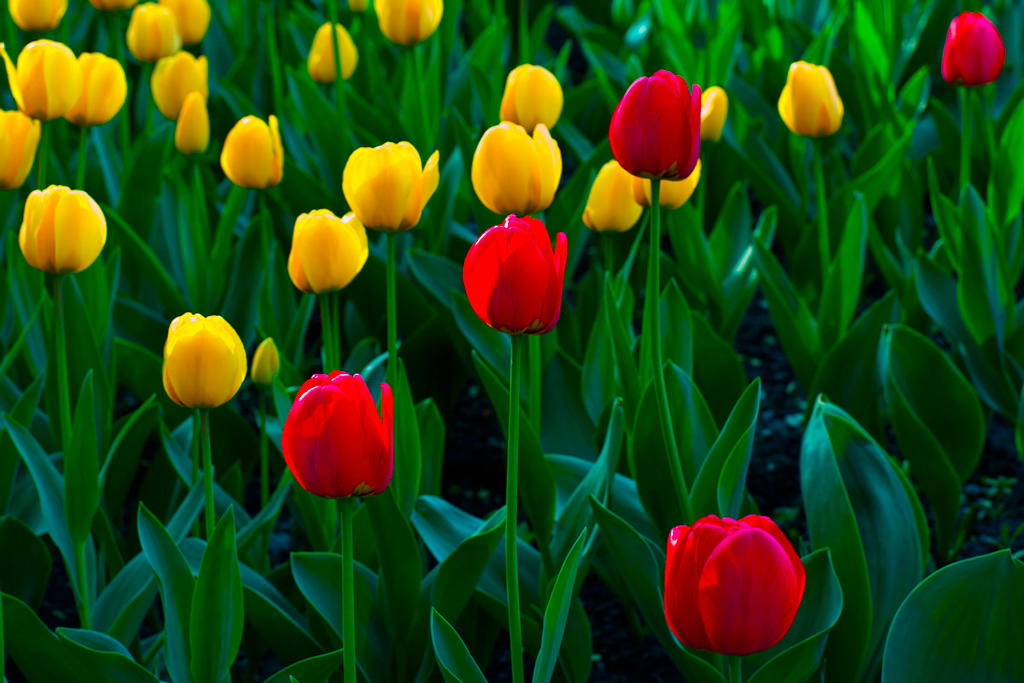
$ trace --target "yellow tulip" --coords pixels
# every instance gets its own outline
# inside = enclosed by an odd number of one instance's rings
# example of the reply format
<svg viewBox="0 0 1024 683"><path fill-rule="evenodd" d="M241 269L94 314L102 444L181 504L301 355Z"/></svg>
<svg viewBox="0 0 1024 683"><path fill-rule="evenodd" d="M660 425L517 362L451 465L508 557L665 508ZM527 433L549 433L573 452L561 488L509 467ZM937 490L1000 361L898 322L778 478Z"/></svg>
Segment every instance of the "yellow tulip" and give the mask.
<svg viewBox="0 0 1024 683"><path fill-rule="evenodd" d="M316 33L310 51L307 62L307 68L310 75L314 80L320 83L334 83L336 79L334 48L334 41L330 31L330 22L323 24ZM355 45L348 31L339 23L336 27L337 38L341 51L341 63L343 80L348 80L353 74L358 62L358 53Z"/></svg>
<svg viewBox="0 0 1024 683"><path fill-rule="evenodd" d="M175 145L179 152L186 155L204 153L208 148L210 136L210 120L205 100L200 93L194 91L187 96L176 125L175 138Z"/></svg>
<svg viewBox="0 0 1024 683"><path fill-rule="evenodd" d="M229 132L224 142L220 160L223 171L234 184L251 189L264 189L278 185L282 178L284 158L277 117L271 115L269 119L269 126L260 118L253 116L247 116L240 120Z"/></svg>
<svg viewBox="0 0 1024 683"><path fill-rule="evenodd" d="M16 69L1 42L0 53L4 61L10 87L19 110L33 118L46 121L62 117L78 99L83 87L81 67L70 49L61 43L48 40L40 40L27 44L19 55Z"/></svg>
<svg viewBox="0 0 1024 683"><path fill-rule="evenodd" d="M204 37L209 27L211 19L211 8L207 0L159 0L159 4L168 8L174 13L183 45L195 45L200 43Z"/></svg>
<svg viewBox="0 0 1024 683"><path fill-rule="evenodd" d="M90 0L90 2L97 10L114 12L122 10L130 9L136 5L139 0Z"/></svg>
<svg viewBox="0 0 1024 683"><path fill-rule="evenodd" d="M844 112L844 108L831 73L825 66L818 66L801 61L792 64L789 70L786 84L778 102L778 109L781 117L788 128L795 134L807 137L825 137L833 134L840 128Z"/></svg>
<svg viewBox="0 0 1024 683"><path fill-rule="evenodd" d="M701 163L698 159L696 167L690 176L678 181L661 180L660 189L660 206L669 210L679 209L691 197L699 181L701 172ZM634 176L632 186L634 199L645 208L651 208L651 180Z"/></svg>
<svg viewBox="0 0 1024 683"><path fill-rule="evenodd" d="M350 11L355 12L365 12L368 8L368 0L349 0L348 6Z"/></svg>
<svg viewBox="0 0 1024 683"><path fill-rule="evenodd" d="M725 91L718 86L714 86L701 93L701 140L709 140L715 142L720 141L728 110L728 97Z"/></svg>
<svg viewBox="0 0 1024 683"><path fill-rule="evenodd" d="M181 48L182 42L175 15L169 8L152 2L147 2L135 7L132 13L127 32L127 44L132 54L141 62L155 63L162 58L172 55Z"/></svg>
<svg viewBox="0 0 1024 683"><path fill-rule="evenodd" d="M524 64L513 69L508 76L500 108L501 120L519 124L528 132L532 133L537 124L543 123L549 130L553 128L559 117L563 106L563 91L558 81L552 73L543 67Z"/></svg>
<svg viewBox="0 0 1024 683"><path fill-rule="evenodd" d="M33 268L52 274L77 273L89 267L99 255L106 241L107 227L104 215L94 200L83 191L70 189L62 186L51 186L44 190L35 190L29 196L26 202L23 221L19 234L19 244L24 257Z"/></svg>
<svg viewBox="0 0 1024 683"><path fill-rule="evenodd" d="M208 97L208 62L206 56L196 57L188 52L182 51L158 60L151 77L151 91L158 108L166 119L177 120L186 97L192 92L199 92L205 102Z"/></svg>
<svg viewBox="0 0 1024 683"><path fill-rule="evenodd" d="M125 104L127 93L127 85L125 73L120 63L116 60L99 53L83 53L78 57L83 79L83 88L77 102L65 113L64 118L79 126L85 127L105 124L111 120Z"/></svg>
<svg viewBox="0 0 1024 683"><path fill-rule="evenodd" d="M10 14L15 24L25 32L44 32L56 29L66 12L68 4L67 0L8 0Z"/></svg>
<svg viewBox="0 0 1024 683"><path fill-rule="evenodd" d="M18 111L0 111L0 189L17 189L23 184L32 166L41 134L41 123Z"/></svg>
<svg viewBox="0 0 1024 683"><path fill-rule="evenodd" d="M184 407L205 409L214 408L228 402L235 394L245 378L247 367L246 351L238 335L228 322L219 316L204 316L187 312L171 321L164 349L163 380L165 391L174 402Z"/></svg>
<svg viewBox="0 0 1024 683"><path fill-rule="evenodd" d="M471 171L471 178L474 189L483 204L492 211L501 215L511 214L528 215L548 208L553 200L562 172L561 151L544 124L538 124L531 137L522 126L507 121L486 130L474 153Z"/></svg>
<svg viewBox="0 0 1024 683"><path fill-rule="evenodd" d="M443 12L443 0L375 0L375 8L381 32L393 43L410 46L424 41L435 32L441 21Z"/></svg>
<svg viewBox="0 0 1024 683"><path fill-rule="evenodd" d="M329 210L321 209L299 216L295 223L288 263L288 271L294 285L303 292L317 294L340 290L347 286L361 270L368 257L368 241L365 228L352 211L339 218Z"/></svg>
<svg viewBox="0 0 1024 683"><path fill-rule="evenodd" d="M261 342L254 353L251 370L251 379L254 384L263 387L268 387L272 384L274 375L278 373L280 366L280 357L274 340L269 337Z"/></svg>
<svg viewBox="0 0 1024 683"><path fill-rule="evenodd" d="M408 142L394 143L389 142L375 148L363 147L354 151L347 161L343 174L343 192L346 200L358 219L366 228L387 232L405 231L418 224L424 206L436 190L439 180L439 152L435 151L423 167L417 150Z"/></svg>
<svg viewBox="0 0 1024 683"><path fill-rule="evenodd" d="M633 227L642 215L642 207L634 198L632 186L634 177L619 166L618 162L613 160L606 163L599 172L590 190L583 216L584 224L592 230L599 232L609 231L624 232Z"/></svg>

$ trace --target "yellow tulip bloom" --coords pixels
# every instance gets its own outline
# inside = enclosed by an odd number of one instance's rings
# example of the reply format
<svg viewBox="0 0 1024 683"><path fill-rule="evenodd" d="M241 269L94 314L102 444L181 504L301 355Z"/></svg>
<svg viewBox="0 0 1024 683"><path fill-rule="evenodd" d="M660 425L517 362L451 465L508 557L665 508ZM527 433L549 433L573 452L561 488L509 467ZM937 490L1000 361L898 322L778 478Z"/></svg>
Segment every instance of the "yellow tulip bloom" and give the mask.
<svg viewBox="0 0 1024 683"><path fill-rule="evenodd" d="M834 134L841 126L844 110L842 101L838 94L834 80L827 67L814 65L801 61L792 64L789 70L786 84L778 102L778 109L781 117L788 128L795 134L807 137L824 137Z"/></svg>
<svg viewBox="0 0 1024 683"><path fill-rule="evenodd" d="M99 255L106 241L107 227L104 215L94 200L83 191L70 189L62 186L51 186L44 190L35 190L29 196L26 202L23 221L19 234L19 246L28 263L34 268L52 274L77 273L89 267Z"/></svg>
<svg viewBox="0 0 1024 683"><path fill-rule="evenodd" d="M272 115L269 119L269 126L260 118L253 116L247 116L240 120L229 132L225 140L220 159L222 168L230 180L236 185L251 189L264 189L275 186L280 183L283 173L284 155L277 117Z"/></svg>
<svg viewBox="0 0 1024 683"><path fill-rule="evenodd" d="M336 79L334 48L334 40L330 31L330 23L326 22L316 32L307 61L307 68L310 75L314 80L320 83L334 83ZM348 80L354 72L358 62L358 53L355 45L348 31L340 23L335 25L338 42L341 52L341 60L342 76L344 80Z"/></svg>
<svg viewBox="0 0 1024 683"><path fill-rule="evenodd" d="M339 218L329 210L321 209L299 216L295 223L288 263L288 273L295 287L304 292L316 294L340 290L347 286L361 270L368 257L368 241L365 228L352 211Z"/></svg>
<svg viewBox="0 0 1024 683"><path fill-rule="evenodd" d="M246 376L247 360L245 349L236 331L220 316L204 316L187 312L171 321L164 349L163 380L165 391L174 402L184 407L205 409L214 408L227 403L235 394Z"/></svg>
<svg viewBox="0 0 1024 683"><path fill-rule="evenodd" d="M131 16L126 37L129 50L141 62L154 63L177 52L181 47L182 41L175 14L167 7L150 2L135 6Z"/></svg>
<svg viewBox="0 0 1024 683"><path fill-rule="evenodd" d="M633 176L619 166L617 161L612 160L606 163L601 169L592 185L582 217L586 227L598 232L610 231L623 232L633 227L642 215L642 207L635 199L633 193Z"/></svg>
<svg viewBox="0 0 1024 683"><path fill-rule="evenodd" d="M492 211L501 215L511 214L528 215L548 208L553 200L562 172L561 151L544 124L538 124L531 137L521 125L504 122L485 131L475 151L471 169L471 178L474 189L483 204Z"/></svg>
<svg viewBox="0 0 1024 683"><path fill-rule="evenodd" d="M195 45L200 43L204 37L209 27L211 19L211 8L207 0L159 0L159 4L168 8L174 13L183 45Z"/></svg>
<svg viewBox="0 0 1024 683"><path fill-rule="evenodd" d="M728 97L725 91L718 86L714 86L701 93L701 140L709 140L715 142L720 141L728 110Z"/></svg>
<svg viewBox="0 0 1024 683"><path fill-rule="evenodd" d="M64 118L77 125L84 127L106 124L121 110L125 103L127 94L127 85L125 73L120 63L116 60L99 53L82 53L78 58L83 80L83 88L77 102L65 113Z"/></svg>
<svg viewBox="0 0 1024 683"><path fill-rule="evenodd" d="M278 373L280 366L280 359L277 347L273 339L269 337L261 342L254 353L250 376L253 383L264 388L272 384L274 375Z"/></svg>
<svg viewBox="0 0 1024 683"><path fill-rule="evenodd" d="M158 108L165 118L176 121L186 98L191 92L199 92L203 99L207 100L209 92L208 83L208 62L206 56L196 57L189 52L181 51L158 61L151 75L151 91Z"/></svg>
<svg viewBox="0 0 1024 683"><path fill-rule="evenodd" d="M375 0L375 8L381 32L393 43L410 46L424 41L435 32L441 21L443 12L443 0Z"/></svg>
<svg viewBox="0 0 1024 683"><path fill-rule="evenodd" d="M701 169L701 163L698 159L696 167L690 176L678 181L661 180L660 189L660 206L669 210L679 209L691 197L700 179ZM635 200L645 208L651 208L651 180L634 176L632 187Z"/></svg>
<svg viewBox="0 0 1024 683"><path fill-rule="evenodd" d="M8 5L11 17L17 26L25 32L44 32L56 29L66 12L68 4L67 0L8 0Z"/></svg>
<svg viewBox="0 0 1024 683"><path fill-rule="evenodd" d="M20 53L15 67L4 48L4 44L0 42L0 54L4 61L10 87L19 110L33 118L46 121L62 117L79 98L83 85L81 68L70 48L60 43L48 40L40 40L28 44Z"/></svg>
<svg viewBox="0 0 1024 683"><path fill-rule="evenodd" d="M346 200L358 219L366 228L387 232L398 232L407 230L418 224L424 206L436 190L439 180L439 152L435 151L423 167L417 150L409 142L393 143L389 142L374 148L364 147L354 151L347 161L343 174L343 192Z"/></svg>
<svg viewBox="0 0 1024 683"><path fill-rule="evenodd" d="M138 0L90 0L90 3L97 9L103 11L109 11L114 12L132 8L137 4Z"/></svg>
<svg viewBox="0 0 1024 683"><path fill-rule="evenodd" d="M0 111L0 189L15 189L22 186L33 164L41 133L41 123L18 111Z"/></svg>
<svg viewBox="0 0 1024 683"><path fill-rule="evenodd" d="M187 96L177 122L175 134L175 145L179 152L186 155L204 153L208 148L210 136L210 120L205 100L200 93L194 91Z"/></svg>
<svg viewBox="0 0 1024 683"><path fill-rule="evenodd" d="M500 109L501 120L519 124L528 132L532 133L537 124L543 123L549 130L554 127L562 111L564 97L562 89L558 81L552 73L543 67L526 64L517 67L509 73L504 91Z"/></svg>

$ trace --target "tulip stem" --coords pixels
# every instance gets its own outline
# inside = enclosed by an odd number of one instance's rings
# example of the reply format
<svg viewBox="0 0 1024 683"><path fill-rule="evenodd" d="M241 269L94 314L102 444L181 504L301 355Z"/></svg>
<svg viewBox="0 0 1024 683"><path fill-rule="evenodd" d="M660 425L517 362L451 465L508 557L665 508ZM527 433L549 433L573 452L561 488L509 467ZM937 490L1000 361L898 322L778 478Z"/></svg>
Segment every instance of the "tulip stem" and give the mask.
<svg viewBox="0 0 1024 683"><path fill-rule="evenodd" d="M530 42L529 17L529 0L520 0L520 17L519 34L520 64L527 64L531 62L532 58L532 54Z"/></svg>
<svg viewBox="0 0 1024 683"><path fill-rule="evenodd" d="M214 533L215 521L212 456L212 452L210 440L209 419L209 410L205 409L201 411L201 427L202 431L204 486L205 496L205 514L206 538L208 542Z"/></svg>
<svg viewBox="0 0 1024 683"><path fill-rule="evenodd" d="M260 389L259 394L260 442L260 472L261 484L260 493L261 509L266 507L269 499L268 462L268 444L266 428L266 392Z"/></svg>
<svg viewBox="0 0 1024 683"><path fill-rule="evenodd" d="M701 170L701 176L698 180L697 188L697 202L699 226L702 232L706 231L705 226L707 210L706 206L707 164L707 159L702 151L700 156Z"/></svg>
<svg viewBox="0 0 1024 683"><path fill-rule="evenodd" d="M344 679L345 683L356 683L357 677L356 661L354 569L353 518L356 499L351 497L338 500L340 511L343 542L343 594L342 598L343 602L343 647Z"/></svg>
<svg viewBox="0 0 1024 683"><path fill-rule="evenodd" d="M86 171L88 128L83 126L80 130L79 152L78 157L78 164L76 168L76 176L75 189L84 190L84 186Z"/></svg>
<svg viewBox="0 0 1024 683"><path fill-rule="evenodd" d="M529 396L530 420L537 433L540 434L542 414L541 410L542 400L542 365L543 359L541 347L541 340L539 335L529 335L528 340L529 386L528 384Z"/></svg>
<svg viewBox="0 0 1024 683"><path fill-rule="evenodd" d="M78 582L80 628L87 630L91 629L91 612L88 588L88 578L86 552L86 544L84 540L82 541L74 540L74 547L75 565Z"/></svg>
<svg viewBox="0 0 1024 683"><path fill-rule="evenodd" d="M191 484L193 487L197 485L199 480L202 436L200 410L195 408L193 418L193 430L191 450L192 462L192 471ZM200 523L197 518L193 526L193 535L197 538L201 537Z"/></svg>
<svg viewBox="0 0 1024 683"><path fill-rule="evenodd" d="M815 177L815 182L817 209L819 259L820 263L822 290L821 294L823 294L831 257L830 237L824 176L822 165L822 152L820 143L815 142L813 146L813 165Z"/></svg>
<svg viewBox="0 0 1024 683"><path fill-rule="evenodd" d="M614 277L615 273L614 254L612 248L612 241L610 233L605 232L603 236L604 257L605 265L605 269L609 276Z"/></svg>
<svg viewBox="0 0 1024 683"><path fill-rule="evenodd" d="M318 295L321 312L322 340L323 352L323 370L324 374L328 374L333 370L339 369L337 366L337 362L334 336L333 332L334 328L332 320L330 292Z"/></svg>
<svg viewBox="0 0 1024 683"><path fill-rule="evenodd" d="M396 265L395 243L396 237L395 233L387 232L386 237L387 252L386 273L386 303L387 325L387 346L388 358L386 376L387 383L393 388L397 385L398 375L397 332L396 291L395 273Z"/></svg>
<svg viewBox="0 0 1024 683"><path fill-rule="evenodd" d="M427 101L427 94L421 45L416 45L410 48L413 57L414 69L414 75L418 89L424 137L421 141L420 155L428 155L433 141L431 137L433 124Z"/></svg>
<svg viewBox="0 0 1024 683"><path fill-rule="evenodd" d="M122 173L127 174L130 161L130 118L131 98L129 97L119 113L119 121L122 162ZM119 12L107 12L108 18L108 42L115 58L120 64L123 70L127 73L123 47L121 41L119 25Z"/></svg>
<svg viewBox="0 0 1024 683"><path fill-rule="evenodd" d="M341 49L336 26L339 26L338 17L337 0L326 0L331 26L335 72L335 80L334 84L336 109L339 115L339 133L342 143L342 153L347 155L348 143L346 112L346 104L345 81L342 71Z"/></svg>
<svg viewBox="0 0 1024 683"><path fill-rule="evenodd" d="M514 333L511 337L512 352L510 371L509 413L507 444L507 474L505 536L506 550L506 582L508 602L510 646L510 656L514 683L524 683L524 673L518 579L517 550L518 458L520 399L520 381L522 358L522 335Z"/></svg>
<svg viewBox="0 0 1024 683"><path fill-rule="evenodd" d="M56 306L54 331L55 329L55 346L59 400L61 441L63 450L66 455L71 447L72 435L72 424L65 331L63 308L63 275L57 275L55 282L55 300Z"/></svg>
<svg viewBox="0 0 1024 683"><path fill-rule="evenodd" d="M742 683L742 660L740 656L737 655L727 656L729 664L729 683Z"/></svg>
<svg viewBox="0 0 1024 683"><path fill-rule="evenodd" d="M38 150L38 189L43 190L46 186L46 179L47 163L49 155L49 150L50 138L49 131L50 127L45 121L41 121L41 135Z"/></svg>
<svg viewBox="0 0 1024 683"><path fill-rule="evenodd" d="M272 3L266 10L267 51L268 61L268 68L271 76L273 104L275 113L279 116L283 113L284 106L283 81L281 74L279 41L276 15L278 3Z"/></svg>
<svg viewBox="0 0 1024 683"><path fill-rule="evenodd" d="M960 173L959 181L958 196L962 198L970 182L972 150L972 136L973 132L972 121L972 100L970 87L962 87L960 91L961 97L962 119L961 144Z"/></svg>

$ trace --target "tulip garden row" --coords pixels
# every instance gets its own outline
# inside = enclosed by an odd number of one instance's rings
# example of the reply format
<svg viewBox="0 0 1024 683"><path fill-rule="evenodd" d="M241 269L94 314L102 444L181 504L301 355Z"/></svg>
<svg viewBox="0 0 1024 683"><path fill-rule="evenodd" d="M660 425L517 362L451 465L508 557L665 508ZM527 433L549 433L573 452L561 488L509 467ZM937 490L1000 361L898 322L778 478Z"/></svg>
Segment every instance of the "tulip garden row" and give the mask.
<svg viewBox="0 0 1024 683"><path fill-rule="evenodd" d="M507 2L503 0L8 0L1 50L7 77L0 123L0 264L0 681L97 683L615 681L1024 681L1024 466L1024 318L1019 285L1024 268L1024 6L935 0Z"/></svg>

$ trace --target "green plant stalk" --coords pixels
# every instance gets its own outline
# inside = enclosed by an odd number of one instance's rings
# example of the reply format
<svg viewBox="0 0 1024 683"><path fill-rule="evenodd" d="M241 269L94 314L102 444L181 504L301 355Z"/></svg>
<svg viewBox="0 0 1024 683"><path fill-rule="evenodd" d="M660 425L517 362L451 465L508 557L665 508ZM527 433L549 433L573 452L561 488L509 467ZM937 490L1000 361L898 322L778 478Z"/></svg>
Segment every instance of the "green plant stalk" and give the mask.
<svg viewBox="0 0 1024 683"><path fill-rule="evenodd" d="M209 409L201 410L202 422L203 464L204 480L206 537L207 541L211 540L215 527L215 520L213 481L212 454L209 425Z"/></svg>
<svg viewBox="0 0 1024 683"><path fill-rule="evenodd" d="M604 258L605 271L611 276L615 276L614 254L612 248L612 242L611 235L606 232L603 236Z"/></svg>
<svg viewBox="0 0 1024 683"><path fill-rule="evenodd" d="M973 129L972 124L972 96L970 88L961 86L960 93L961 97L962 119L961 144L960 172L958 192L958 197L962 198L967 187L970 183Z"/></svg>
<svg viewBox="0 0 1024 683"><path fill-rule="evenodd" d="M742 657L735 655L731 656L727 656L729 663L729 683L742 683Z"/></svg>
<svg viewBox="0 0 1024 683"><path fill-rule="evenodd" d="M47 164L49 156L50 138L49 131L50 127L44 120L41 124L41 135L38 150L38 189L43 190L46 186Z"/></svg>
<svg viewBox="0 0 1024 683"><path fill-rule="evenodd" d="M55 334L55 351L57 366L57 373L59 400L61 440L63 452L67 453L71 447L72 433L72 424L65 331L63 308L63 275L57 275L55 280L56 310L54 330Z"/></svg>
<svg viewBox="0 0 1024 683"><path fill-rule="evenodd" d="M258 198L258 210L260 221L261 252L265 262L269 259L270 246L273 236L273 224L266 206L266 190L257 190Z"/></svg>
<svg viewBox="0 0 1024 683"><path fill-rule="evenodd" d="M387 251L386 274L386 301L387 323L387 345L388 359L386 371L386 381L394 389L397 383L398 377L397 330L396 295L395 271L396 267L395 243L396 239L395 233L387 232L386 237Z"/></svg>
<svg viewBox="0 0 1024 683"><path fill-rule="evenodd" d="M342 364L341 339L341 321L342 317L340 303L342 294L340 290L329 293L331 303L332 319L332 338L334 342L334 348L336 369L341 369Z"/></svg>
<svg viewBox="0 0 1024 683"><path fill-rule="evenodd" d="M518 454L520 399L521 387L522 335L515 334L511 335L512 351L510 370L509 412L507 448L506 520L505 525L506 563L506 582L508 601L510 648L510 656L514 683L523 683L524 677L523 652L519 595L517 555Z"/></svg>
<svg viewBox="0 0 1024 683"><path fill-rule="evenodd" d="M356 645L354 595L353 517L356 502L356 498L345 498L338 501L340 510L343 544L343 635L343 649L344 679L345 683L357 683L356 657L355 649Z"/></svg>
<svg viewBox="0 0 1024 683"><path fill-rule="evenodd" d="M328 374L334 369L339 369L335 367L333 330L329 292L318 295L321 314L322 339L323 355L323 373Z"/></svg>
<svg viewBox="0 0 1024 683"><path fill-rule="evenodd" d="M422 44L418 44L410 48L414 64L414 71L420 105L424 138L421 142L420 153L425 156L429 154L429 147L432 143L431 139L432 119L427 102L427 94L422 53Z"/></svg>
<svg viewBox="0 0 1024 683"><path fill-rule="evenodd" d="M202 436L201 425L202 420L200 411L197 407L193 412L193 431L191 448L192 464L191 481L193 487L197 485L199 480L200 465ZM197 518L193 525L193 536L199 539L201 531L200 523Z"/></svg>
<svg viewBox="0 0 1024 683"><path fill-rule="evenodd" d="M80 541L75 540L74 543L74 550L76 571L78 582L80 628L88 630L91 629L91 608L88 590L88 580L86 554L86 544L84 540Z"/></svg>
<svg viewBox="0 0 1024 683"><path fill-rule="evenodd" d="M327 4L330 22L331 22L335 69L335 80L334 84L336 108L339 116L339 133L342 143L342 152L347 154L348 136L347 131L345 83L342 72L340 45L337 33L336 26L339 25L338 18L337 0L328 0Z"/></svg>
<svg viewBox="0 0 1024 683"><path fill-rule="evenodd" d="M707 168L707 158L702 150L700 157L701 167L701 176L696 187L697 195L697 204L699 221L698 222L702 232L705 231L705 220L707 212L706 203L706 184L705 179Z"/></svg>
<svg viewBox="0 0 1024 683"><path fill-rule="evenodd" d="M281 76L280 53L278 42L276 12L278 3L275 3L267 8L266 13L267 46L268 68L271 78L273 103L276 114L280 116L284 109L283 81Z"/></svg>
<svg viewBox="0 0 1024 683"><path fill-rule="evenodd" d="M267 399L265 390L259 389L260 444L260 493L261 509L267 508L269 498L269 477L268 454L268 442L266 428L267 413L266 408ZM270 568L269 553L269 544L272 527L262 534L261 542L260 563L264 572L268 572Z"/></svg>
<svg viewBox="0 0 1024 683"><path fill-rule="evenodd" d="M195 212L190 221L192 250L194 256L202 249L204 263L209 263L209 245L205 242L202 227L202 216L206 209L203 200L201 171L199 163L195 162L193 166L191 198L192 207ZM209 283L207 268L196 268L196 287L198 291L192 297L194 306L200 310L206 310L206 302L209 298ZM193 260L198 263L198 258Z"/></svg>
<svg viewBox="0 0 1024 683"><path fill-rule="evenodd" d="M5 672L5 654L3 608L2 597L0 595L0 681L6 681Z"/></svg>
<svg viewBox="0 0 1024 683"><path fill-rule="evenodd" d="M122 173L127 173L130 160L131 145L130 140L130 107L131 99L129 95L119 114L120 122L119 122L122 159ZM119 12L105 12L108 16L108 40L114 57L119 63L127 75L127 68L124 55L124 47L121 40Z"/></svg>
<svg viewBox="0 0 1024 683"><path fill-rule="evenodd" d="M542 414L542 369L543 360L540 335L528 335L528 356L529 380L528 388L529 396L530 420L536 432L540 435Z"/></svg>
<svg viewBox="0 0 1024 683"><path fill-rule="evenodd" d="M76 177L74 189L84 190L84 185L86 173L88 127L81 127L80 132L80 136L78 158L78 164L76 168Z"/></svg>
<svg viewBox="0 0 1024 683"><path fill-rule="evenodd" d="M529 64L532 58L532 54L530 42L529 21L529 0L520 0L519 25L519 34L520 64Z"/></svg>
<svg viewBox="0 0 1024 683"><path fill-rule="evenodd" d="M831 251L827 203L824 181L824 175L822 165L822 152L820 142L814 142L813 147L813 164L815 179L818 232L818 246L822 288L823 293L829 266L831 262Z"/></svg>

